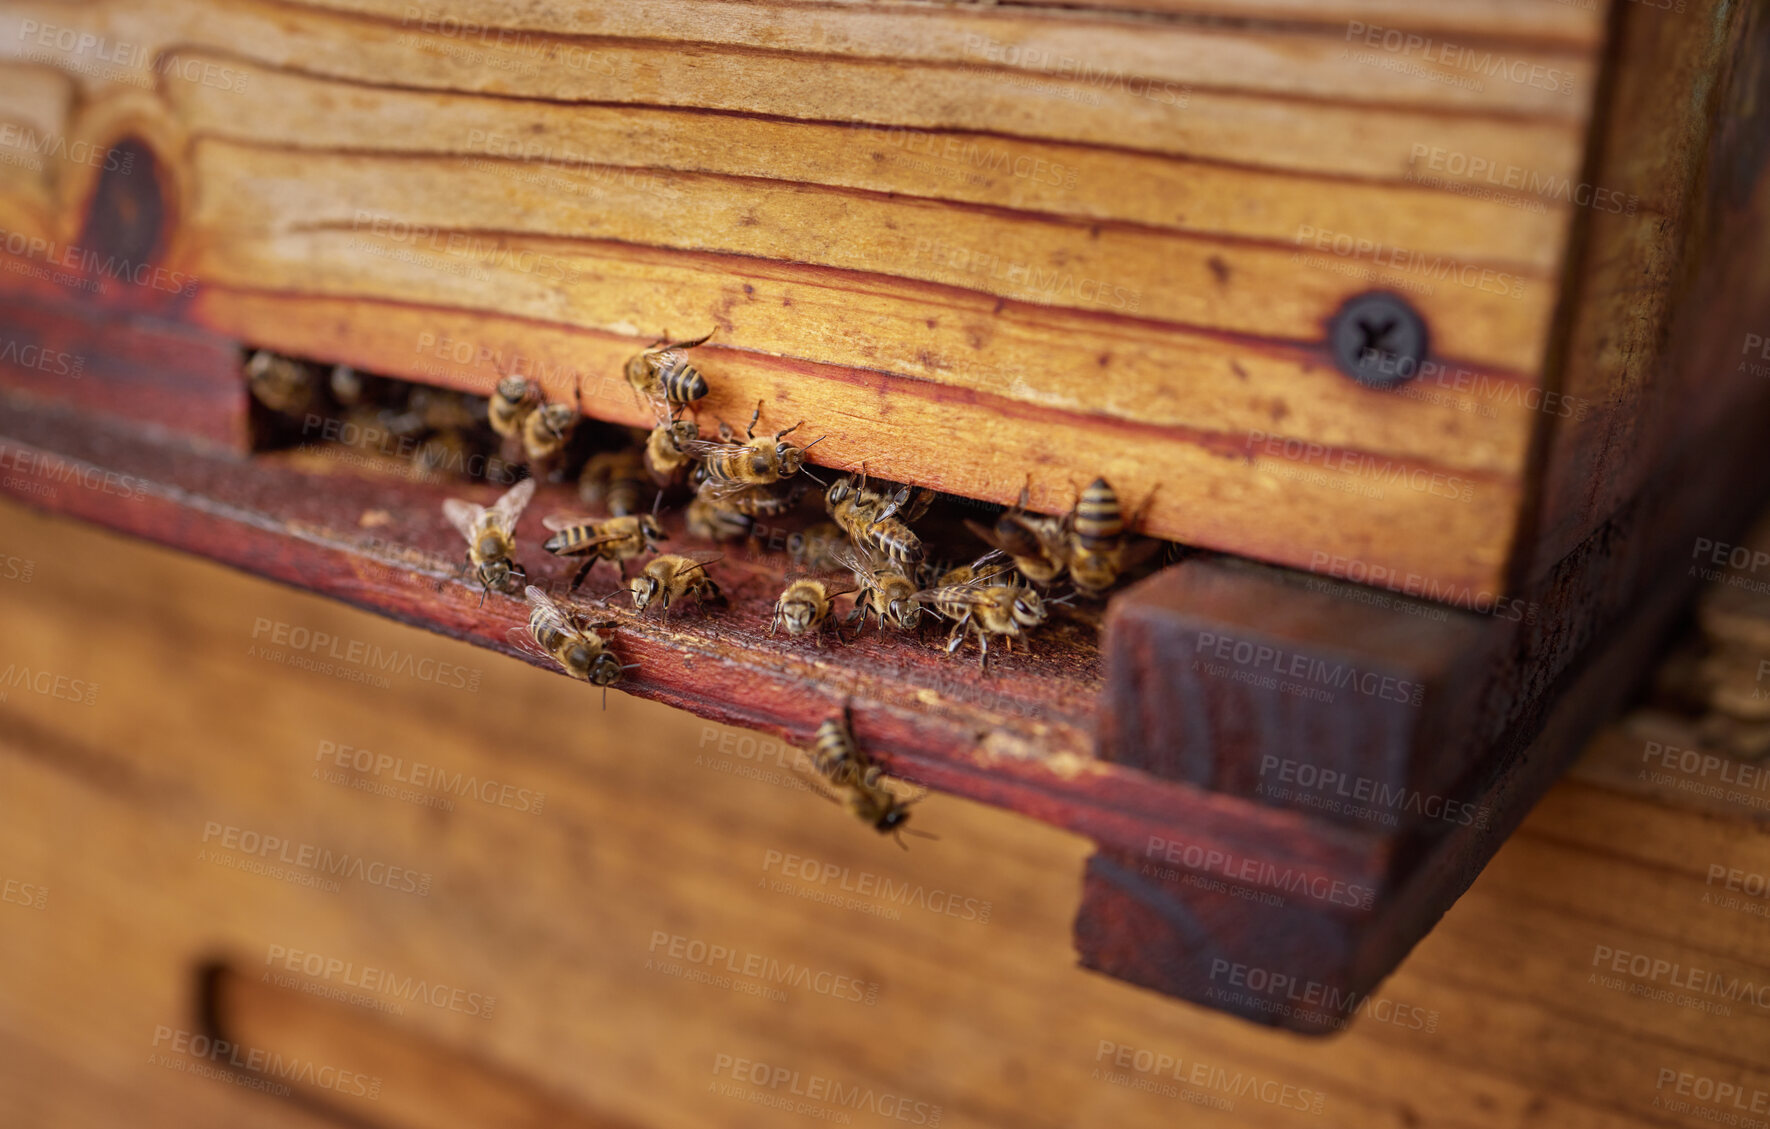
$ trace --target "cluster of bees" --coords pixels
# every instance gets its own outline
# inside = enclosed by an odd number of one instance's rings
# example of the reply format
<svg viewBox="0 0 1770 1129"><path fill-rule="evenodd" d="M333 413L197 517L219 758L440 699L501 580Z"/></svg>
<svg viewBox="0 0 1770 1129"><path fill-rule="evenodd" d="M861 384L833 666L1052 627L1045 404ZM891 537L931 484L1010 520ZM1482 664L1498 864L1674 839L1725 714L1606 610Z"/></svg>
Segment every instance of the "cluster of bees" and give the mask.
<svg viewBox="0 0 1770 1129"><path fill-rule="evenodd" d="M775 602L768 630L815 641L855 624L855 638L875 619L881 638L890 630L921 634L931 620L949 625L944 649L952 654L974 639L985 670L993 640L1009 653L1049 619L1051 605L1102 595L1159 544L1132 536L1115 492L1103 478L1080 490L1070 513L1054 517L1030 511L1027 490L991 524L964 522L988 549L969 563L947 568L931 564L915 528L937 497L930 489L878 487L864 467L826 483L805 469L805 452L823 439L798 446L787 440L803 423L757 434L765 405L759 401L741 437L721 420L715 435L703 435L691 409L710 389L688 354L711 337L658 342L628 360L624 373L637 401L651 406L656 425L629 446L587 455L578 474L579 496L608 516L547 515L545 551L579 562L567 593L575 593L599 562L614 565L637 613L656 607L666 621L673 610L724 603L724 596L708 567L721 559L660 551L668 537L657 514L666 493L688 491L683 523L691 536L716 543L746 539L759 521L793 512L813 482L821 488L828 518L793 536L789 550L806 574L790 581ZM483 418L509 458L528 462L531 472L488 507L453 497L443 502L443 515L466 541L466 564L485 592L522 590L529 609L528 624L508 633L513 645L605 690L638 665L621 663L601 633L617 625L562 605L532 583L516 555L515 526L535 494L537 477L562 478L561 458L583 420L580 404L548 403L540 386L523 376L506 376L484 404ZM883 833L900 833L910 805L885 786L883 773L854 742L845 713L819 727L812 764L855 814ZM1048 594L1067 575L1072 590L1060 598ZM838 619L836 600L853 597L847 616ZM650 555L633 577L628 564Z"/></svg>

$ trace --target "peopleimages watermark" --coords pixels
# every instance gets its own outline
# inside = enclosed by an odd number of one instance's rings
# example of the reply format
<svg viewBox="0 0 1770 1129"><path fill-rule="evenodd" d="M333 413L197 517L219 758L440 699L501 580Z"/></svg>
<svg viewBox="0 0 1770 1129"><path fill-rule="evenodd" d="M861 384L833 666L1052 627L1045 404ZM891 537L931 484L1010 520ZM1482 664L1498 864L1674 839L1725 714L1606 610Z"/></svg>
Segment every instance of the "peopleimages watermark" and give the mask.
<svg viewBox="0 0 1770 1129"><path fill-rule="evenodd" d="M1590 400L1514 379L1504 379L1460 367L1455 368L1430 360L1420 360L1368 347L1358 354L1359 369L1395 383L1386 392L1390 395L1454 406L1462 410L1479 409L1484 418L1495 418L1495 404L1515 405L1526 410L1577 421L1585 419L1592 407ZM1464 405L1446 397L1434 397L1427 388L1428 384L1479 397L1473 403Z"/></svg>
<svg viewBox="0 0 1770 1129"><path fill-rule="evenodd" d="M513 483L519 478L517 466L497 456L456 449L438 452L431 446L429 436L418 433L403 434L382 426L360 424L353 419L310 413L304 417L301 433L304 447L334 444L349 449L350 453L337 455L337 461L346 465L371 462L374 456L413 460L422 452L424 456L422 479L429 480L451 474L494 482Z"/></svg>
<svg viewBox="0 0 1770 1129"><path fill-rule="evenodd" d="M1397 68L1409 73L1478 90L1485 89L1484 79L1498 79L1567 96L1575 92L1574 72L1483 48L1468 47L1407 31L1351 20L1344 39L1422 65L1419 69ZM1462 74L1447 76L1439 72L1425 70L1424 66L1442 67ZM1480 76L1461 82L1451 81L1466 76Z"/></svg>
<svg viewBox="0 0 1770 1129"><path fill-rule="evenodd" d="M1697 749L1688 749L1649 740L1644 743L1641 769L1636 777L1649 784L1673 788L1700 796L1753 808L1770 808L1770 769ZM1653 771L1644 766L1653 764L1670 771Z"/></svg>
<svg viewBox="0 0 1770 1129"><path fill-rule="evenodd" d="M1409 168L1402 179L1428 188L1444 189L1460 195L1504 201L1520 205L1534 205L1533 210L1544 211L1543 201L1553 199L1594 211L1633 216L1638 208L1638 196L1579 182L1561 175L1499 162L1483 156L1417 142L1410 147ZM1499 191L1481 191L1483 186L1473 183L1478 177L1484 185L1530 196L1526 202L1502 195ZM1423 161L1427 169L1445 176L1421 175L1415 167Z"/></svg>
<svg viewBox="0 0 1770 1129"><path fill-rule="evenodd" d="M816 788L807 777L815 771L809 753L804 749L750 733L736 733L722 726L703 725L693 767L796 790L810 791ZM766 767L771 763L783 772ZM709 745L713 746L713 752L706 752Z"/></svg>
<svg viewBox="0 0 1770 1129"><path fill-rule="evenodd" d="M423 40L408 31L395 39L398 46L419 46L462 63L494 69L533 71L542 66L616 76L628 73L630 67L617 65L623 57L596 53L581 44L561 41L557 36L516 30L506 26L489 25L462 19L451 13L408 5L403 10L399 27L417 29L448 42L439 52L436 42ZM475 51L467 45L477 45L491 50Z"/></svg>
<svg viewBox="0 0 1770 1129"><path fill-rule="evenodd" d="M77 380L83 376L86 362L84 356L50 348L33 342L23 342L10 338L0 338L0 364L10 364L20 368L36 370L52 376L64 376Z"/></svg>
<svg viewBox="0 0 1770 1129"><path fill-rule="evenodd" d="M153 88L155 75L175 77L186 82L239 93L245 90L249 76L243 71L220 63L163 52L156 62L148 45L134 44L74 28L25 18L20 24L18 38L31 44L20 56L24 61L47 64L86 75L144 88ZM81 63L80 59L91 59L104 67Z"/></svg>
<svg viewBox="0 0 1770 1129"><path fill-rule="evenodd" d="M0 886L0 903L20 906L42 911L47 905L48 888L42 884L26 882L16 879L8 878Z"/></svg>
<svg viewBox="0 0 1770 1129"><path fill-rule="evenodd" d="M1770 917L1770 880L1770 876L1760 872L1750 872L1720 863L1710 863L1704 889L1699 899L1700 903L1744 913L1749 916ZM1723 891L1735 892L1725 893L1713 889L1718 883Z"/></svg>
<svg viewBox="0 0 1770 1129"><path fill-rule="evenodd" d="M1223 849L1151 835L1146 841L1142 874L1166 881L1184 881L1189 877L1207 878L1214 873L1232 881L1248 883L1253 890L1280 890L1305 896L1327 903L1369 910L1374 904L1375 889L1328 878L1293 866L1281 867L1271 862L1245 857ZM1157 860L1185 871L1160 868L1152 865Z"/></svg>
<svg viewBox="0 0 1770 1129"><path fill-rule="evenodd" d="M1760 578L1753 575L1770 563L1770 549L1730 544L1699 537L1693 543L1692 559L1702 563L1691 565L1688 574L1712 583L1722 583L1758 594L1770 594L1770 578Z"/></svg>
<svg viewBox="0 0 1770 1129"><path fill-rule="evenodd" d="M561 256L518 246L503 238L486 238L467 232L414 223L391 215L358 209L353 214L351 231L368 233L397 247L390 248L357 240L354 246L365 251L456 273L478 272L485 279L484 268L504 269L540 276L555 283L568 284L579 280L583 272Z"/></svg>
<svg viewBox="0 0 1770 1129"><path fill-rule="evenodd" d="M1261 780L1253 794L1272 799L1295 801L1300 804L1388 826L1397 826L1399 813L1486 830L1489 818L1486 806L1448 799L1413 789L1269 754L1262 756L1259 773Z"/></svg>
<svg viewBox="0 0 1770 1129"><path fill-rule="evenodd" d="M145 480L67 459L54 454L13 446L0 442L0 472L17 471L0 479L5 488L45 497L53 495L57 486L71 484L126 500L147 496Z"/></svg>
<svg viewBox="0 0 1770 1129"><path fill-rule="evenodd" d="M508 350L463 338L423 331L418 336L414 350L425 362L419 366L419 376L446 376L488 368L500 375L522 377L539 386L549 399L564 400L581 398L635 402L634 390L621 374L605 370L590 371L559 362L549 362L523 353L519 350Z"/></svg>
<svg viewBox="0 0 1770 1129"><path fill-rule="evenodd" d="M1304 258L1304 251L1311 250L1398 274L1403 281L1411 281L1413 276L1432 282L1450 282L1480 292L1517 299L1523 297L1525 279L1520 275L1461 261L1453 257L1381 244L1369 239L1301 223L1294 237L1293 262L1314 266L1321 265ZM1429 295L1435 291L1428 286L1417 292Z"/></svg>
<svg viewBox="0 0 1770 1129"><path fill-rule="evenodd" d="M273 943L266 950L264 978L275 986L393 1014L403 1014L403 1005L417 1003L473 1017L491 1019L497 997L436 981L395 973L389 970Z"/></svg>
<svg viewBox="0 0 1770 1129"><path fill-rule="evenodd" d="M69 164L83 165L127 175L132 171L136 151L112 146L99 146L83 139L69 140L65 135L46 131L41 133L13 123L0 123L0 163L42 171L45 157Z"/></svg>
<svg viewBox="0 0 1770 1129"><path fill-rule="evenodd" d="M1719 1015L1732 1015L1731 1009L1725 1001L1770 1009L1770 979L1761 983L1746 976L1733 976L1667 959L1596 943L1591 965L1588 982L1637 997Z"/></svg>
<svg viewBox="0 0 1770 1129"><path fill-rule="evenodd" d="M1430 496L1467 503L1473 499L1473 480L1464 477L1355 450L1328 446L1314 441L1250 430L1246 449L1251 456L1263 455L1306 467L1318 467L1334 478L1371 487L1380 498L1384 486L1396 485ZM1267 473L1276 473L1276 467L1267 467Z"/></svg>
<svg viewBox="0 0 1770 1129"><path fill-rule="evenodd" d="M1435 578L1321 551L1313 551L1308 568L1312 574L1343 580L1359 585L1386 589L1399 594L1515 622L1535 623L1538 611L1537 603L1501 596L1488 590L1443 582Z"/></svg>
<svg viewBox="0 0 1770 1129"><path fill-rule="evenodd" d="M33 560L0 553L0 580L10 580L22 583L32 583L35 571L35 564Z"/></svg>
<svg viewBox="0 0 1770 1129"><path fill-rule="evenodd" d="M317 746L313 776L328 783L441 810L456 811L455 800L476 801L487 807L500 807L523 813L540 814L547 793L460 771L451 772L438 766L322 739Z"/></svg>
<svg viewBox="0 0 1770 1129"><path fill-rule="evenodd" d="M942 1106L858 1084L849 1084L827 1077L723 1052L715 1054L709 1092L786 1112L795 1112L840 1124L852 1124L854 1112L869 1113L886 1120L937 1129L944 1113ZM744 1085L730 1085L725 1078Z"/></svg>
<svg viewBox="0 0 1770 1129"><path fill-rule="evenodd" d="M1770 1091L1760 1088L1748 1089L1739 1083L1727 1082L1670 1067L1661 1067L1658 1071L1652 1108L1689 1116L1716 1124L1747 1129L1762 1129L1770 1125L1770 1121L1747 1115L1770 1114Z"/></svg>
<svg viewBox="0 0 1770 1129"><path fill-rule="evenodd" d="M567 140L556 144L530 136L500 134L478 129L468 131L466 146L473 155L466 160L467 167L492 173L568 195L580 196L601 195L612 189L667 200L678 200L683 194L670 177L648 169L607 163L608 157L594 149L581 148Z"/></svg>
<svg viewBox="0 0 1770 1129"><path fill-rule="evenodd" d="M1418 707L1423 703L1425 684L1375 670L1360 668L1356 663L1288 649L1264 642L1256 642L1211 632L1198 633L1192 670L1207 676L1239 682L1260 689L1273 689L1294 696L1332 704L1336 691L1348 690L1366 697Z"/></svg>
<svg viewBox="0 0 1770 1129"><path fill-rule="evenodd" d="M933 261L937 271L965 276L964 282L987 281L1015 292L1014 298L1042 305L1065 304L1095 306L1136 313L1141 307L1141 294L1138 290L1117 285L1109 280L1081 276L1061 267L1046 268L1035 264L1007 259L997 252L959 246L938 238L916 237L912 259Z"/></svg>
<svg viewBox="0 0 1770 1129"><path fill-rule="evenodd" d="M1753 333L1746 333L1742 347L1742 355L1751 355L1756 350L1757 359L1770 362L1770 337ZM1770 364L1760 364L1753 361L1742 360L1736 370L1757 377L1770 376Z"/></svg>
<svg viewBox="0 0 1770 1129"><path fill-rule="evenodd" d="M331 1065L243 1046L229 1041L163 1025L156 1025L151 1046L156 1050L148 1065L160 1065L186 1073L220 1077L231 1071L259 1076L258 1080L266 1083L294 1081L347 1096L378 1099L382 1085L382 1078ZM280 1096L289 1096L289 1087L280 1086ZM219 1070L207 1064L225 1064L225 1069ZM176 1059L168 1058L168 1054L182 1056Z"/></svg>
<svg viewBox="0 0 1770 1129"><path fill-rule="evenodd" d="M56 700L90 706L96 704L98 683L12 661L0 673L0 703L6 702L11 692L20 689Z"/></svg>
<svg viewBox="0 0 1770 1129"><path fill-rule="evenodd" d="M1212 982L1204 998L1335 1028L1348 1027L1360 1014L1371 1020L1431 1035L1437 1030L1439 1012L1311 980L1214 957L1209 975Z"/></svg>
<svg viewBox="0 0 1770 1129"><path fill-rule="evenodd" d="M1125 1088L1152 1093L1225 1111L1233 1111L1236 1098L1250 1098L1271 1106L1314 1114L1322 1114L1326 1093L1248 1071L1230 1069L1197 1060L1188 1063L1183 1057L1104 1040L1098 1041L1092 1078Z"/></svg>
<svg viewBox="0 0 1770 1129"><path fill-rule="evenodd" d="M428 873L325 848L210 820L205 822L201 840L204 845L197 860L332 892L342 889L337 879L347 878L390 890L426 898L429 894L433 877Z"/></svg>
<svg viewBox="0 0 1770 1129"><path fill-rule="evenodd" d="M101 293L105 292L104 279L188 297L196 293L200 282L195 276L166 268L156 263L136 262L126 258L15 231L0 229L0 247L16 259L6 265L7 271ZM62 268L53 275L42 267L32 266L39 261L49 268Z"/></svg>
<svg viewBox="0 0 1770 1129"><path fill-rule="evenodd" d="M1078 83L1092 104L1100 104L1100 94L1114 94L1179 108L1187 107L1191 91L1188 84L1130 74L1119 68L1098 66L1087 60L1021 44L1007 43L982 34L966 33L961 47L966 56L986 63L1015 68ZM1030 84L1028 76L1008 74L997 76L1004 82Z"/></svg>
<svg viewBox="0 0 1770 1129"><path fill-rule="evenodd" d="M901 151L904 156L903 166L974 184L987 184L991 177L1010 177L1056 188L1071 189L1077 187L1079 168L1049 158L1016 151L969 137L945 136L906 126L884 126L861 123L852 127L863 142L878 143Z"/></svg>
<svg viewBox="0 0 1770 1129"><path fill-rule="evenodd" d="M384 650L377 644L343 638L332 634L258 616L254 622L247 656L307 669L352 681L369 681L383 689L389 685L386 674L402 675L441 686L477 693L483 671L431 658L421 658L397 648ZM321 660L335 660L356 669L342 668ZM261 649L258 641L263 640L266 645Z"/></svg>
<svg viewBox="0 0 1770 1129"><path fill-rule="evenodd" d="M777 1002L786 1002L785 988L795 988L837 1000L875 1006L880 987L877 983L791 961L660 929L652 932L643 969L739 993L761 996Z"/></svg>
<svg viewBox="0 0 1770 1129"><path fill-rule="evenodd" d="M895 881L891 878L770 848L765 851L762 869L765 875L757 884L768 889L892 919L901 918L900 906L915 906L932 913L987 925L993 908L992 902L906 881ZM886 904L845 896L851 894L880 899ZM800 888L795 881L809 884ZM827 889L834 882L834 892Z"/></svg>

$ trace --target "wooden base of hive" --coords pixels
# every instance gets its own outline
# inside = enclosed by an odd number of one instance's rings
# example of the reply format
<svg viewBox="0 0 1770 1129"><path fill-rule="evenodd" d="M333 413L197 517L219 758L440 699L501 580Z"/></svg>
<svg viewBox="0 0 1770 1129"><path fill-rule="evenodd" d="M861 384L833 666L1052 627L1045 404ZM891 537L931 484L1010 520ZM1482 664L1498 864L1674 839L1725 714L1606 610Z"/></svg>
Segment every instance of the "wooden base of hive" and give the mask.
<svg viewBox="0 0 1770 1129"><path fill-rule="evenodd" d="M1688 564L1695 539L1732 539L1765 493L1746 470L1766 439L1765 412L1735 411L1692 433L1650 489L1552 572L1485 616L1229 558L1196 556L1114 596L1099 631L1086 613L1061 620L1030 655L1005 656L985 673L928 642L871 636L839 647L768 638L764 627L788 566L778 554L731 555L719 568L731 607L664 623L617 612L616 647L639 666L623 690L807 745L817 723L852 700L857 737L894 774L933 789L1012 809L1095 840L1075 933L1084 965L1210 1007L1308 1032L1334 1031L1466 887L1592 729L1631 690L1698 579ZM384 467L301 453L249 454L238 344L150 318L108 322L61 307L16 305L3 319L15 340L77 342L88 366L76 382L11 365L0 371L0 490L19 500L174 546L509 654L504 632L525 619L519 600L480 592L460 571L458 537L439 517L442 497L490 488L413 481ZM540 514L574 505L563 489L549 486L524 522L523 542L538 541ZM569 580L571 564L532 553L525 559L538 580Z"/></svg>

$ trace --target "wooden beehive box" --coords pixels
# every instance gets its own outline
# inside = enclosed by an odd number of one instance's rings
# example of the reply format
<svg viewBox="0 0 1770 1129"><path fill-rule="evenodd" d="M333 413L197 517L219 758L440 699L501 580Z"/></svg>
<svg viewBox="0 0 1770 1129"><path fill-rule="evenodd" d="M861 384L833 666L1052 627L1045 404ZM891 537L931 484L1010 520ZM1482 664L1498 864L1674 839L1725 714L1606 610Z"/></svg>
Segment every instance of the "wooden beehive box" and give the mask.
<svg viewBox="0 0 1770 1129"><path fill-rule="evenodd" d="M646 3L566 6L367 0L315 4L14 3L0 19L0 214L10 492L498 646L517 610L437 597L453 546L434 518L438 490L246 456L239 344L480 393L517 371L608 422L650 424L619 375L623 359L664 333L715 336L696 356L714 384L705 411L738 422L761 399L768 419L826 436L812 460L1001 504L1029 484L1034 508L1061 513L1095 474L1147 509L1145 532L1207 552L1115 599L1099 642L1084 621L1045 656L984 677L896 640L814 659L718 626L676 635L634 627L639 692L803 740L831 703L804 688L838 680L863 697L858 726L894 770L1079 829L1102 842L1078 933L1086 962L1197 999L1199 962L1224 945L1360 988L1382 975L1463 886L1631 674L1681 598L1682 564L1696 538L1724 544L1763 486L1731 478L1763 440L1768 381L1742 367L1770 288L1762 220L1766 27L1759 9L1693 0L1683 10L1511 0L1438 3L1127 0L1080 5ZM1350 819L1269 787L1267 766L1288 761L1493 812L1483 825ZM1324 882L1364 894L1296 900L1272 915L1195 879L1226 858L1247 861L1255 888ZM1350 674L1297 695L1236 656ZM737 611L765 609L778 564L738 564ZM131 494L67 487L66 464L132 481Z"/></svg>

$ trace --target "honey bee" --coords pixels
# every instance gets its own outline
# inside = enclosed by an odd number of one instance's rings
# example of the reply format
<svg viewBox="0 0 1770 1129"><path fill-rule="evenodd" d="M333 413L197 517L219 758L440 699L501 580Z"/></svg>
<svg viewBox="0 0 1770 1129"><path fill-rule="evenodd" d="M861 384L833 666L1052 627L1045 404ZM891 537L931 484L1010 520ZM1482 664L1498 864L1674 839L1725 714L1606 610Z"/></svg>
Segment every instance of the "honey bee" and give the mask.
<svg viewBox="0 0 1770 1129"><path fill-rule="evenodd" d="M812 766L832 786L845 794L845 798L824 795L848 808L856 817L882 834L891 834L900 847L908 848L901 838L911 808L918 800L903 800L885 786L883 769L866 757L853 737L850 711L845 707L842 715L825 720L817 730L812 752Z"/></svg>
<svg viewBox="0 0 1770 1129"><path fill-rule="evenodd" d="M595 453L586 462L579 476L579 494L581 499L591 505L602 505L611 516L620 517L640 513L643 509L641 499L647 486L643 456L631 447L618 450Z"/></svg>
<svg viewBox="0 0 1770 1129"><path fill-rule="evenodd" d="M521 376L508 375L500 379L488 403L488 423L497 434L505 438L515 438L522 434L525 422L541 403L541 392L538 386Z"/></svg>
<svg viewBox="0 0 1770 1129"><path fill-rule="evenodd" d="M388 428L399 435L415 435L431 431L456 431L473 429L482 422L475 399L459 392L420 386L411 389L407 395L404 410L388 421Z"/></svg>
<svg viewBox="0 0 1770 1129"><path fill-rule="evenodd" d="M370 405L383 398L385 391L385 379L364 375L350 365L338 364L332 368L328 377L328 387L334 400L340 405L349 408Z"/></svg>
<svg viewBox="0 0 1770 1129"><path fill-rule="evenodd" d="M775 517L794 509L806 487L802 481L795 479L772 483L750 484L722 484L710 479L704 479L697 484L697 499L716 509L749 517Z"/></svg>
<svg viewBox="0 0 1770 1129"><path fill-rule="evenodd" d="M695 440L683 444L684 451L704 462L705 478L700 485L701 495L718 505L722 494L740 487L772 484L793 476L802 469L804 452L827 437L821 437L801 449L784 442L783 438L802 425L803 420L769 437L757 438L753 433L763 404L760 400L746 431L746 442Z"/></svg>
<svg viewBox="0 0 1770 1129"><path fill-rule="evenodd" d="M699 440L698 426L691 420L684 420L674 416L667 418L660 416L657 426L650 432L645 445L644 461L647 469L660 486L668 486L675 482L694 461L684 445Z"/></svg>
<svg viewBox="0 0 1770 1129"><path fill-rule="evenodd" d="M1010 556L1023 577L1041 587L1051 585L1063 575L1069 556L1068 520L1037 514L1028 511L1030 482L1023 488L1015 506L1001 514L992 527L987 528L969 519L964 522L970 530L988 544Z"/></svg>
<svg viewBox="0 0 1770 1129"><path fill-rule="evenodd" d="M790 636L799 636L820 631L830 620L834 598L847 592L830 592L823 581L808 578L792 581L782 593L775 606L770 635L783 625ZM821 646L821 636L816 636L817 643Z"/></svg>
<svg viewBox="0 0 1770 1129"><path fill-rule="evenodd" d="M901 510L918 517L932 499L932 491L913 496L907 485L889 497L867 488L864 464L858 480L851 474L831 483L825 494L826 507L831 516L855 544L884 556L901 566L908 567L919 561L923 553L921 542L904 520L894 515Z"/></svg>
<svg viewBox="0 0 1770 1129"><path fill-rule="evenodd" d="M981 665L986 671L990 637L1002 636L1004 648L1012 653L1012 641L1045 622L1047 616L1046 603L1035 589L1014 583L999 583L1002 572L978 574L962 584L946 585L917 593L917 600L933 605L938 612L955 622L945 647L949 654L955 652L971 634L979 640Z"/></svg>
<svg viewBox="0 0 1770 1129"><path fill-rule="evenodd" d="M655 402L662 401L673 406L685 405L703 398L708 392L707 382L686 358L685 351L703 345L716 331L710 332L698 340L670 343L660 342L629 359L625 367L625 375L637 398L643 396Z"/></svg>
<svg viewBox="0 0 1770 1129"><path fill-rule="evenodd" d="M544 404L536 408L522 419L520 431L524 450L531 462L547 459L561 452L569 441L582 415L581 384L576 391L576 406L562 404Z"/></svg>
<svg viewBox="0 0 1770 1129"><path fill-rule="evenodd" d="M1156 549L1158 543L1146 540L1134 546L1129 541L1116 492L1104 478L1098 478L1080 493L1067 522L1069 530L1069 570L1075 590L1086 597L1098 598L1114 585L1122 574ZM1133 522L1138 521L1149 503L1147 499Z"/></svg>
<svg viewBox="0 0 1770 1129"><path fill-rule="evenodd" d="M834 563L851 572L857 585L858 596L847 621L858 619L862 633L869 613L878 616L880 638L884 637L887 623L901 630L915 630L921 625L924 609L916 600L917 585L902 568L894 563L879 564L869 557L864 558L849 546L843 545L833 551Z"/></svg>
<svg viewBox="0 0 1770 1129"><path fill-rule="evenodd" d="M655 556L629 584L635 609L642 613L654 603L660 604L666 621L672 605L690 597L703 603L723 601L723 596L718 587L705 570L712 561L697 561L675 554Z"/></svg>
<svg viewBox="0 0 1770 1129"><path fill-rule="evenodd" d="M710 541L733 541L743 539L749 535L755 523L746 515L717 507L698 497L689 501L684 514L685 525L691 536Z"/></svg>
<svg viewBox="0 0 1770 1129"><path fill-rule="evenodd" d="M585 558L569 588L574 592L597 562L609 561L617 564L624 582L627 578L624 563L649 550L655 551L658 542L669 539L654 514L625 515L602 519L586 518L555 514L542 519L544 526L554 534L542 546L549 552L562 557L580 556Z"/></svg>
<svg viewBox="0 0 1770 1129"><path fill-rule="evenodd" d="M317 389L313 371L302 362L264 350L258 350L248 360L245 370L250 392L260 403L274 411L289 415L301 415L312 407Z"/></svg>
<svg viewBox="0 0 1770 1129"><path fill-rule="evenodd" d="M797 531L787 537L786 544L787 552L791 560L800 567L808 570L815 571L838 567L834 551L849 544L849 537L840 526L832 522L819 522L802 531Z"/></svg>
<svg viewBox="0 0 1770 1129"><path fill-rule="evenodd" d="M446 499L442 506L444 516L468 541L467 558L482 586L481 606L487 592L494 587L504 590L514 575L526 579L526 570L511 558L515 545L514 528L521 514L531 500L536 488L535 480L531 478L518 482L489 508L459 499Z"/></svg>
<svg viewBox="0 0 1770 1129"><path fill-rule="evenodd" d="M604 705L606 709L606 688L623 677L625 671L636 668L638 664L622 664L609 652L606 641L594 632L616 626L615 622L588 623L576 613L563 610L540 589L531 585L524 590L530 610L526 628L510 628L506 637L515 646L526 653L556 662L571 676L604 688Z"/></svg>

